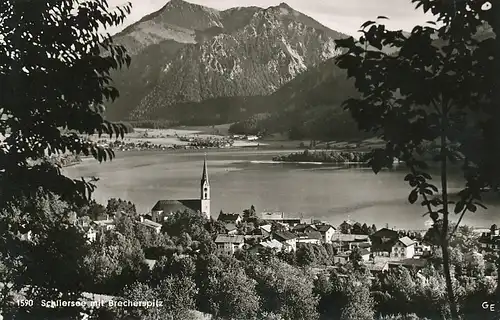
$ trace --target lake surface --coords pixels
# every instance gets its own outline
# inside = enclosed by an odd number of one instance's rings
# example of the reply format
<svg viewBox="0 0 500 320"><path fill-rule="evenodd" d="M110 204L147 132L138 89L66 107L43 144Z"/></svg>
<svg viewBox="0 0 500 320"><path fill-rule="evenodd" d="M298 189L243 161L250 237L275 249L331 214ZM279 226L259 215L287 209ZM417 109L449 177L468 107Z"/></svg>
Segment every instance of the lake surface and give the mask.
<svg viewBox="0 0 500 320"><path fill-rule="evenodd" d="M374 223L380 228L388 223L390 227L401 228L425 229L429 223L428 218L422 216L426 211L418 204L411 205L406 201L410 188L403 180L406 172L402 170L385 171L376 175L368 168L348 166L271 163L272 157L279 154L287 154L298 150L246 150L223 149L207 151L207 157L211 189L212 215L217 216L221 209L226 212L241 212L253 204L258 211L285 211L291 216L314 217L337 225L348 218L370 224ZM94 198L104 204L112 197L133 201L140 212L148 212L159 199L182 199L199 198L200 194L199 188L204 155L203 151L183 151L170 152L129 152L117 153L114 161L100 164L96 160L85 159L83 163L65 169L68 175L77 178L81 177L96 176L100 178ZM480 211L465 217L464 222L471 225L485 227L498 222L500 217L498 213L499 205L488 205L489 209ZM460 183L458 178L449 182L451 190L459 188Z"/></svg>

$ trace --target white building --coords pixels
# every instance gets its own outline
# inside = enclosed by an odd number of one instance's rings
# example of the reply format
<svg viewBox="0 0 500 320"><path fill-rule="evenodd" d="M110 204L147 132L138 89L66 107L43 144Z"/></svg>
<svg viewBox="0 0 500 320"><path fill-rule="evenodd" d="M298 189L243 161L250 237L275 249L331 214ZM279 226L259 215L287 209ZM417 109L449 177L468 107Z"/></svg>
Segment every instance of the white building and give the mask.
<svg viewBox="0 0 500 320"><path fill-rule="evenodd" d="M242 235L218 235L215 240L215 243L217 248L217 252L220 253L224 253L232 255L233 254L237 251L242 249L244 244L244 236Z"/></svg>
<svg viewBox="0 0 500 320"><path fill-rule="evenodd" d="M408 237L402 237L394 244L392 248L391 257L405 259L409 259L414 257L415 255L415 244L417 243Z"/></svg>

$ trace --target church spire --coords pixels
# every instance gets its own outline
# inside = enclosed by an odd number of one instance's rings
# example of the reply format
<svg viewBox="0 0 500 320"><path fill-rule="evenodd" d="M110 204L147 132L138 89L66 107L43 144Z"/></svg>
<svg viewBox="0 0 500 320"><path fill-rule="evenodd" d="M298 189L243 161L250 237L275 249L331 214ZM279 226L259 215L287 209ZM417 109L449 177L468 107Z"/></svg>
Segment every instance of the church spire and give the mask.
<svg viewBox="0 0 500 320"><path fill-rule="evenodd" d="M205 152L204 160L202 176L202 183L205 182L209 183L208 182L208 173L206 157L206 153Z"/></svg>

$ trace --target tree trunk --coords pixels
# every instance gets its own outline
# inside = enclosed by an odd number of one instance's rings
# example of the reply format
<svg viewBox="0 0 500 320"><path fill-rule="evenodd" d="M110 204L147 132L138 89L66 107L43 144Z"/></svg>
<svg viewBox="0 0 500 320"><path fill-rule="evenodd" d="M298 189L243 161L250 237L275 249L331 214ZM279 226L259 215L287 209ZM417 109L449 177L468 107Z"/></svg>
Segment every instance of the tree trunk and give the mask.
<svg viewBox="0 0 500 320"><path fill-rule="evenodd" d="M447 186L447 111L446 102L443 100L442 116L441 145L440 151L441 161L441 183L443 206L443 224L441 234L441 245L443 257L443 265L445 276L448 300L450 308L452 320L460 320L457 308L457 305L453 289L451 275L449 254L448 247L449 210Z"/></svg>

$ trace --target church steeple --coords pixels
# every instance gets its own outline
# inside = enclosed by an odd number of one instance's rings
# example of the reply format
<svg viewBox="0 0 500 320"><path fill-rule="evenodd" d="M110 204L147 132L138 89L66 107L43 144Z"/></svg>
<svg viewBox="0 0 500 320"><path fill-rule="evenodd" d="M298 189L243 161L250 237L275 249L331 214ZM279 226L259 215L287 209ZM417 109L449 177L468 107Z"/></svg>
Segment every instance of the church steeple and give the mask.
<svg viewBox="0 0 500 320"><path fill-rule="evenodd" d="M206 153L205 155L202 174L201 183L201 197L200 195L202 213L204 213L209 219L211 215L210 210L210 185L208 175L208 171L206 157Z"/></svg>
<svg viewBox="0 0 500 320"><path fill-rule="evenodd" d="M202 185L203 185L205 181L208 185L209 181L208 176L208 172L206 158L206 153L205 155L203 167L202 177L201 181Z"/></svg>

